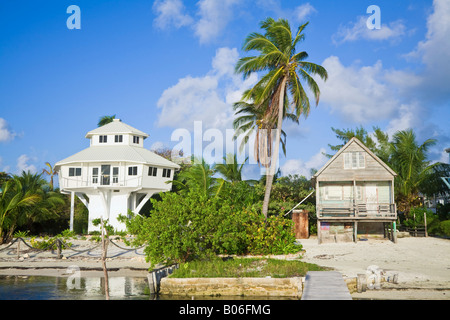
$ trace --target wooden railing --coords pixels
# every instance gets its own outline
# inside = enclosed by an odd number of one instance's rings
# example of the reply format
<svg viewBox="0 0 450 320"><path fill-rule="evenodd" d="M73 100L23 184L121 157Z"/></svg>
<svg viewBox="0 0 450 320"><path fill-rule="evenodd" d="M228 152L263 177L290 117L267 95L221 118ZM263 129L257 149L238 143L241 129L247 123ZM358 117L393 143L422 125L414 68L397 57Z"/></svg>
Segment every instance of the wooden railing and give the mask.
<svg viewBox="0 0 450 320"><path fill-rule="evenodd" d="M330 218L360 218L377 219L396 218L396 207L394 203L385 203L371 204L359 203L355 205L340 206L336 205L326 205L322 204L318 206L317 211L319 218L329 217Z"/></svg>

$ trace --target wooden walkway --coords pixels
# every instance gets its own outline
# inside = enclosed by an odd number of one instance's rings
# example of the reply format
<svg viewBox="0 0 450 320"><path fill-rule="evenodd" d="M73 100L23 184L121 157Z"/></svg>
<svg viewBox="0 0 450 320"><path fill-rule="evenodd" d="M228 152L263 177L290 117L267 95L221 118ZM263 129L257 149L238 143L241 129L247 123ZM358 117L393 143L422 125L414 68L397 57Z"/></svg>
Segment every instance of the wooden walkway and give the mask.
<svg viewBox="0 0 450 320"><path fill-rule="evenodd" d="M301 300L352 300L350 293L341 273L334 271L309 271L306 276L304 288Z"/></svg>

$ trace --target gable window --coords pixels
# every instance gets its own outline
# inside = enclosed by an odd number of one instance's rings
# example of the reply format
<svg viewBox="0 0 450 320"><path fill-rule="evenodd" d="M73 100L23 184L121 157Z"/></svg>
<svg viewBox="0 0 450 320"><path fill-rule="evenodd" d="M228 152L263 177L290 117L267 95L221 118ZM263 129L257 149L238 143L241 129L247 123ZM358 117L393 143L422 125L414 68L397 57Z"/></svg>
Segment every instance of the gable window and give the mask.
<svg viewBox="0 0 450 320"><path fill-rule="evenodd" d="M157 176L157 168L155 167L149 167L148 174L150 176Z"/></svg>
<svg viewBox="0 0 450 320"><path fill-rule="evenodd" d="M69 168L69 176L81 176L81 168Z"/></svg>
<svg viewBox="0 0 450 320"><path fill-rule="evenodd" d="M169 178L170 178L171 173L171 169L163 169L162 177Z"/></svg>
<svg viewBox="0 0 450 320"><path fill-rule="evenodd" d="M132 176L136 176L137 174L137 166L132 166L134 167L128 167L128 175Z"/></svg>
<svg viewBox="0 0 450 320"><path fill-rule="evenodd" d="M99 143L107 143L107 135L100 135L99 138Z"/></svg>
<svg viewBox="0 0 450 320"><path fill-rule="evenodd" d="M139 136L133 136L133 143L138 144L139 144Z"/></svg>
<svg viewBox="0 0 450 320"><path fill-rule="evenodd" d="M360 169L365 168L365 152L345 152L344 155L344 169Z"/></svg>
<svg viewBox="0 0 450 320"><path fill-rule="evenodd" d="M115 135L115 142L117 143L121 143L123 140L123 135Z"/></svg>

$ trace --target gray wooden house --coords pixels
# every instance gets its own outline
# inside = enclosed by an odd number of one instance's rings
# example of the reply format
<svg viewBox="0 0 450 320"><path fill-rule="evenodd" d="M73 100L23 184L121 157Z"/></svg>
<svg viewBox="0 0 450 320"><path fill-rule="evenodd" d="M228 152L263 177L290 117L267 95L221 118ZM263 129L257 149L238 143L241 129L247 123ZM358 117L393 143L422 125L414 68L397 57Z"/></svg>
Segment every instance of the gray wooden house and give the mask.
<svg viewBox="0 0 450 320"><path fill-rule="evenodd" d="M352 138L312 177L316 191L316 206L318 242L357 241L358 235L373 234L385 235L387 223L393 223L395 233L395 222L397 218L396 207L394 200L394 180L396 173L356 138ZM393 240L396 234L392 234Z"/></svg>

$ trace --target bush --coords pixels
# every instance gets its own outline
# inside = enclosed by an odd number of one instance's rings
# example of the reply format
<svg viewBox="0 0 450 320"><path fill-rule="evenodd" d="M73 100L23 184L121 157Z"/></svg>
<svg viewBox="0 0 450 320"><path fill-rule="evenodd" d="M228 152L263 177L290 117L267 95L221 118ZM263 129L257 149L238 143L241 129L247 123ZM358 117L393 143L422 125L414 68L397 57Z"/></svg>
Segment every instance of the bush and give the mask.
<svg viewBox="0 0 450 320"><path fill-rule="evenodd" d="M442 221L440 224L440 231L441 235L448 236L450 236L450 220L445 220L447 221Z"/></svg>
<svg viewBox="0 0 450 320"><path fill-rule="evenodd" d="M404 221L404 225L410 228L414 228L419 226L423 226L425 224L424 219L424 213L426 214L427 224L427 226L433 225L433 221L437 219L437 216L430 210L425 208L419 207L415 207L410 210L409 219L408 219Z"/></svg>
<svg viewBox="0 0 450 320"><path fill-rule="evenodd" d="M152 265L160 263L178 263L207 258L217 254L281 254L298 252L302 248L294 244L295 239L291 221L282 217L272 216L265 222L264 217L253 208L244 205L233 196L232 192L226 197L209 197L195 190L190 190L187 194L165 193L161 195L161 201L152 200L153 208L148 218L137 216L130 220L125 220L129 232L136 235L133 245L147 244L145 250L147 262L150 261Z"/></svg>

